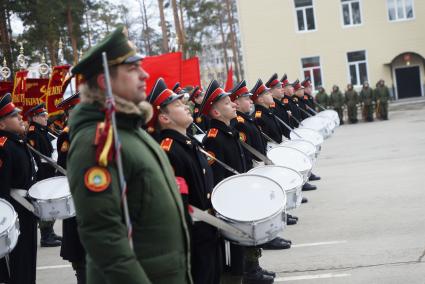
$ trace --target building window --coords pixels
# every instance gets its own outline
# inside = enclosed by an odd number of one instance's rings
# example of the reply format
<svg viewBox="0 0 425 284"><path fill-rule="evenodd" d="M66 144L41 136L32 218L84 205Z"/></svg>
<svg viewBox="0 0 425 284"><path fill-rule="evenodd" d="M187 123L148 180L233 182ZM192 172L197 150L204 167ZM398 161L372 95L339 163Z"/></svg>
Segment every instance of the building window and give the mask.
<svg viewBox="0 0 425 284"><path fill-rule="evenodd" d="M315 21L313 4L313 0L294 0L296 14L298 26L298 31L307 31L314 30L316 29L315 25Z"/></svg>
<svg viewBox="0 0 425 284"><path fill-rule="evenodd" d="M308 58L303 58L301 59L302 67L304 78L310 77L309 78L311 79L314 89L316 89L320 86L322 85L322 78L320 62L320 57L306 57Z"/></svg>
<svg viewBox="0 0 425 284"><path fill-rule="evenodd" d="M359 25L361 24L360 0L341 0L342 8L343 22L344 26L348 26Z"/></svg>
<svg viewBox="0 0 425 284"><path fill-rule="evenodd" d="M413 4L413 0L387 0L388 12L388 16L390 21L395 21L412 19L414 17Z"/></svg>
<svg viewBox="0 0 425 284"><path fill-rule="evenodd" d="M350 81L352 85L359 85L363 84L364 81L368 81L367 68L366 52L364 51L356 51L352 52L348 52L347 55L348 67L349 71Z"/></svg>

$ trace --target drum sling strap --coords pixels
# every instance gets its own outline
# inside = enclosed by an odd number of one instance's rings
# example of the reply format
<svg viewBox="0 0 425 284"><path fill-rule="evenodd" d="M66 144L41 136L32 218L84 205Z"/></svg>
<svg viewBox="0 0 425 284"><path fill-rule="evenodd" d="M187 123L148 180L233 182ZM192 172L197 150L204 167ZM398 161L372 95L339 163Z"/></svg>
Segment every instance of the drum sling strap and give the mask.
<svg viewBox="0 0 425 284"><path fill-rule="evenodd" d="M27 192L26 190L18 189L11 189L10 194L11 197L26 209L32 213L34 214L35 210L33 205L25 199L26 194L27 196Z"/></svg>
<svg viewBox="0 0 425 284"><path fill-rule="evenodd" d="M66 170L55 162L53 159L46 156L41 153L34 148L29 144L27 144L27 145L31 151L38 155L42 158L49 164L53 167L58 171L66 176Z"/></svg>

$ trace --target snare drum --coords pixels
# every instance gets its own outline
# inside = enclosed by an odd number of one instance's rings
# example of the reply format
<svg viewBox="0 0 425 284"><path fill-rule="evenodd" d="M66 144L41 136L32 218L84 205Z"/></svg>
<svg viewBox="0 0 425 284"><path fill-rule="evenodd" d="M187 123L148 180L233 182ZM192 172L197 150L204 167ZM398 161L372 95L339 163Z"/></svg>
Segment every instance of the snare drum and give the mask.
<svg viewBox="0 0 425 284"><path fill-rule="evenodd" d="M18 216L12 205L4 199L0 199L0 259L11 252L15 247L17 243L20 232L19 227L19 221Z"/></svg>
<svg viewBox="0 0 425 284"><path fill-rule="evenodd" d="M317 152L320 152L321 148L321 144L322 144L324 140L322 135L316 131L312 129L306 128L298 128L291 131L290 136L291 139L303 139L313 143L317 150Z"/></svg>
<svg viewBox="0 0 425 284"><path fill-rule="evenodd" d="M307 118L302 121L301 122L300 128L307 128L312 129L317 131L322 135L324 139L326 139L331 136L333 130L331 124L330 126L331 121L327 118L323 117L313 116Z"/></svg>
<svg viewBox="0 0 425 284"><path fill-rule="evenodd" d="M312 162L308 156L302 152L296 149L288 147L283 146L279 146L270 150L267 154L268 158L272 160L275 165L287 167L293 169L302 175L304 183L306 183L311 173L312 167Z"/></svg>
<svg viewBox="0 0 425 284"><path fill-rule="evenodd" d="M227 178L220 182L214 189L211 198L212 205L216 212L216 216L220 218L250 235L250 238L237 236L225 231L221 231L222 235L227 239L240 245L253 246L266 243L274 239L280 231L282 231L285 225L285 213L286 197L285 193L279 184L275 181L267 177L253 174L242 174Z"/></svg>
<svg viewBox="0 0 425 284"><path fill-rule="evenodd" d="M64 219L76 216L75 215L75 208L68 184L67 178L64 176L57 176L59 177L54 177L43 180L36 183L29 189L28 194L34 207L35 211L34 213L42 220L48 221L58 219Z"/></svg>
<svg viewBox="0 0 425 284"><path fill-rule="evenodd" d="M288 140L282 143L281 142L281 146L284 146L292 148L299 150L309 156L313 163L314 164L318 155L318 152L316 151L316 147L310 142L306 140L302 139L295 139L291 140Z"/></svg>
<svg viewBox="0 0 425 284"><path fill-rule="evenodd" d="M332 120L335 126L336 127L340 125L340 120L338 114L335 110L325 110L320 112L316 115L322 117L326 117Z"/></svg>
<svg viewBox="0 0 425 284"><path fill-rule="evenodd" d="M262 166L250 170L248 173L262 175L270 178L276 181L284 190L286 194L286 210L292 210L297 208L301 205L302 197L302 192L303 178L301 174L294 170L290 168L281 166Z"/></svg>

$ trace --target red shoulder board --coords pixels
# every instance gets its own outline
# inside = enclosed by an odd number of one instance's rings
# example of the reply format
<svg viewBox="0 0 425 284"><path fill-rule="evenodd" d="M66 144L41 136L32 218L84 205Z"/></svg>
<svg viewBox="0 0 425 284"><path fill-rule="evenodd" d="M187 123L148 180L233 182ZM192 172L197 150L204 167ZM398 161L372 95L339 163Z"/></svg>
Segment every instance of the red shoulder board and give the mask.
<svg viewBox="0 0 425 284"><path fill-rule="evenodd" d="M240 141L241 140L244 142L246 142L247 138L245 133L243 132L239 132Z"/></svg>
<svg viewBox="0 0 425 284"><path fill-rule="evenodd" d="M218 129L214 128L211 128L208 132L208 133L207 137L211 138L215 138L216 137L218 133Z"/></svg>
<svg viewBox="0 0 425 284"><path fill-rule="evenodd" d="M1 137L0 138L0 147L3 147L5 144L8 138L4 136L3 136Z"/></svg>
<svg viewBox="0 0 425 284"><path fill-rule="evenodd" d="M170 138L166 138L164 139L163 139L160 145L163 150L167 152L170 151L173 141L174 140Z"/></svg>
<svg viewBox="0 0 425 284"><path fill-rule="evenodd" d="M274 101L270 106L270 108L275 108L276 105Z"/></svg>
<svg viewBox="0 0 425 284"><path fill-rule="evenodd" d="M262 114L262 112L260 111L256 111L255 116L255 118L261 118Z"/></svg>
<svg viewBox="0 0 425 284"><path fill-rule="evenodd" d="M194 113L198 113L199 112L199 108L194 108Z"/></svg>
<svg viewBox="0 0 425 284"><path fill-rule="evenodd" d="M245 121L243 117L239 116L237 116L237 121L240 123L244 123L244 121Z"/></svg>
<svg viewBox="0 0 425 284"><path fill-rule="evenodd" d="M63 130L63 132L68 133L69 131L69 127L65 127Z"/></svg>
<svg viewBox="0 0 425 284"><path fill-rule="evenodd" d="M283 101L284 104L288 104L289 102L289 101L286 97Z"/></svg>
<svg viewBox="0 0 425 284"><path fill-rule="evenodd" d="M29 131L34 131L35 130L35 126L33 125L31 125L28 130Z"/></svg>
<svg viewBox="0 0 425 284"><path fill-rule="evenodd" d="M304 100L308 100L308 96L304 95Z"/></svg>

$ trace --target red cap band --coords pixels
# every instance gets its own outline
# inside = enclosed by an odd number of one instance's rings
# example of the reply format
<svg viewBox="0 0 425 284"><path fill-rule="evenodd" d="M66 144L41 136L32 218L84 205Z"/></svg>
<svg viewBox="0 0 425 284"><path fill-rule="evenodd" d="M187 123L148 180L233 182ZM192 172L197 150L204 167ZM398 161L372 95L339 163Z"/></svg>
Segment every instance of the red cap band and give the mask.
<svg viewBox="0 0 425 284"><path fill-rule="evenodd" d="M225 91L223 89L219 88L217 88L208 98L202 110L202 113L206 115L208 115L209 111L210 110L213 103L216 98L221 94L225 93Z"/></svg>
<svg viewBox="0 0 425 284"><path fill-rule="evenodd" d="M6 105L1 109L0 110L0 116L4 116L8 114L13 111L16 107L15 106L11 101L10 103Z"/></svg>

